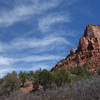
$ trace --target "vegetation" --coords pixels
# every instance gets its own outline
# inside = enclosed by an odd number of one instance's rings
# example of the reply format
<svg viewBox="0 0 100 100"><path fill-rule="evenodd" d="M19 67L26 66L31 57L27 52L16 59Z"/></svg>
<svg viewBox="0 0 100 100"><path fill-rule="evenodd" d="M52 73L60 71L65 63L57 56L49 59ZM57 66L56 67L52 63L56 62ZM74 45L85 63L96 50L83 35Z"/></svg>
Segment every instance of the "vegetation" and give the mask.
<svg viewBox="0 0 100 100"><path fill-rule="evenodd" d="M80 77L88 78L94 75L94 72L90 72L88 69L88 66L84 65L84 66L79 67L81 66L77 66L77 67L70 70L71 73Z"/></svg>
<svg viewBox="0 0 100 100"><path fill-rule="evenodd" d="M46 70L42 70L44 71L41 71L38 75L39 84L43 86L44 91L49 87L51 86L52 81L52 77L51 73ZM37 81L37 77L36 79L33 81Z"/></svg>
<svg viewBox="0 0 100 100"><path fill-rule="evenodd" d="M23 87L25 85L23 84L27 81L28 77L28 73L24 72L20 72L19 74L19 78L22 84Z"/></svg>
<svg viewBox="0 0 100 100"><path fill-rule="evenodd" d="M0 88L0 94L9 94L9 93L14 91L18 89L19 89L20 85L20 80L19 80L17 75L15 71L13 72L12 73L7 75L3 78L1 87Z"/></svg>
<svg viewBox="0 0 100 100"><path fill-rule="evenodd" d="M69 85L65 85L62 87L60 87L56 89L52 88L54 89L48 89L47 91L43 92L42 90L32 93L24 94L23 92L19 91L13 92L9 97L3 96L0 98L0 100L100 100L100 80L99 76L98 78L93 77L95 78L87 79L82 79L78 81L76 81L73 83L71 83L71 87L70 89Z"/></svg>
<svg viewBox="0 0 100 100"><path fill-rule="evenodd" d="M53 77L54 81L54 82L57 86L58 87L59 87L65 84L66 83L71 82L70 72L68 71L63 70L59 71L55 71L53 74L54 79Z"/></svg>
<svg viewBox="0 0 100 100"><path fill-rule="evenodd" d="M98 88L100 89L99 83L100 85L100 79L99 77L100 73L99 73L100 71L98 71L98 75L96 77L96 73L88 71L88 67L84 66L81 67L77 67L68 71L63 70L63 69L59 71L60 70L58 70L51 72L50 72L46 70L39 70L35 72L31 71L29 73L25 72L20 72L18 75L15 71L11 73L6 75L3 79L0 80L0 100L57 100L66 100L66 98L69 100L98 100L99 96L98 92L95 91L99 91ZM26 95L19 91L18 93L17 91L21 86L24 87L24 85L28 80L33 82L33 89L34 91ZM5 99L6 96L4 95L8 95L10 97L7 99ZM39 90L39 86L43 87ZM91 98L90 96L92 95L93 97ZM14 97L11 95L15 95ZM38 99L41 98L43 99ZM16 95L17 93L17 97ZM26 97L27 96L29 97ZM1 99L2 98L4 99ZM19 98L21 99L18 99ZM83 98L85 99L82 99ZM93 98L95 99L92 99Z"/></svg>

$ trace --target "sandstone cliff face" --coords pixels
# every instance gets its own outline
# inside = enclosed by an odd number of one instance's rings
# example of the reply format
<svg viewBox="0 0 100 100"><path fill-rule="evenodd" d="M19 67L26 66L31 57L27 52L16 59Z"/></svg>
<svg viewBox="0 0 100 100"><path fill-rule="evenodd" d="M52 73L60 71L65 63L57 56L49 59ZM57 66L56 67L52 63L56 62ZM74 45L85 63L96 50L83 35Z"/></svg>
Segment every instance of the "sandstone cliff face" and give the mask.
<svg viewBox="0 0 100 100"><path fill-rule="evenodd" d="M84 36L81 37L79 43L77 50L72 49L70 50L70 54L64 59L57 64L56 65L52 70L52 71L57 69L58 70L62 69L62 67L67 70L69 70L69 69L79 65L81 66L85 64L91 66L100 66L100 26L98 25L94 25L90 24L92 25L88 25L85 30L84 32Z"/></svg>

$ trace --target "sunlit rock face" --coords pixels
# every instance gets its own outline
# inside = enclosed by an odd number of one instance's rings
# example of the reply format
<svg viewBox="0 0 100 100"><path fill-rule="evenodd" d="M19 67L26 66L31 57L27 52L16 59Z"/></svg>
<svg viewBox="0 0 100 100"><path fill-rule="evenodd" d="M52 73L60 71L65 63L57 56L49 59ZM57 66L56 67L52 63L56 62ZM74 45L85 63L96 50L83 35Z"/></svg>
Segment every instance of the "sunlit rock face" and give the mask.
<svg viewBox="0 0 100 100"><path fill-rule="evenodd" d="M96 66L96 67L100 66L100 26L98 25L93 25L91 24L87 26L84 32L84 35L80 38L77 50L72 49L70 50L70 54L64 59L57 64L56 65L52 70L52 71L57 69L58 70L62 69L62 67L67 70L69 70L69 69L79 65L81 66L85 64L91 66Z"/></svg>
<svg viewBox="0 0 100 100"><path fill-rule="evenodd" d="M85 51L90 50L95 50L100 49L100 26L88 25L86 28L85 33L84 31L84 35L85 36L81 37L78 47L79 52L80 51L84 51L85 49Z"/></svg>

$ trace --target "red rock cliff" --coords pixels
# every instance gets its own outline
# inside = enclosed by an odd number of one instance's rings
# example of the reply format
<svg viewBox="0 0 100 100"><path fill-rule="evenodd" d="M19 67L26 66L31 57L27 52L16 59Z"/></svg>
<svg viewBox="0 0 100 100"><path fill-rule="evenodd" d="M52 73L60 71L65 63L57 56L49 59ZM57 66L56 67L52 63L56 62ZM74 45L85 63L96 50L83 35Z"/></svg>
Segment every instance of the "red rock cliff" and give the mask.
<svg viewBox="0 0 100 100"><path fill-rule="evenodd" d="M57 64L56 65L52 70L52 71L57 69L58 70L62 69L62 67L67 70L69 70L69 69L74 67L78 65L82 66L83 65L85 64L91 66L100 66L100 26L98 25L93 25L91 24L87 26L84 32L84 36L81 37L79 43L77 50L72 49L70 50L70 54L64 59Z"/></svg>

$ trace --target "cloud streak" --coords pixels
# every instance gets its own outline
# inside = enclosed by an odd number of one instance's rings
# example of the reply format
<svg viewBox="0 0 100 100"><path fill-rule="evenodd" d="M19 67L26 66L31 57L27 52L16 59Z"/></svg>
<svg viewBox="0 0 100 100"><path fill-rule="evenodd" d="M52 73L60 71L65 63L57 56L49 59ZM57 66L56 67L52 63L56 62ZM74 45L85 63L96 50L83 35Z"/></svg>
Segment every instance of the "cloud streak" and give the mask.
<svg viewBox="0 0 100 100"><path fill-rule="evenodd" d="M1 11L0 16L0 27L7 27L13 25L18 22L25 21L30 18L32 18L34 21L34 16L37 15L43 14L47 11L57 7L63 2L67 4L65 5L71 5L76 1L78 0L58 0L60 1L56 0L49 0L51 1L47 0L41 0L43 1L39 0L17 0L19 1L14 1L15 3L14 2L14 7L12 9L6 10L5 9ZM54 17L51 21L51 23L54 23L56 21L58 22L62 20L63 21L65 19L67 21L70 19L59 16L56 16L57 18L55 19ZM50 20L50 15L48 19L47 17L48 23L48 24L50 23L49 18ZM43 23L47 25L47 24L44 20L40 23Z"/></svg>
<svg viewBox="0 0 100 100"><path fill-rule="evenodd" d="M59 13L54 13L56 14L51 14L47 16L42 18L43 19L39 19L39 27L40 31L45 32L49 31L51 26L55 24L62 23L67 22L65 23L71 22L70 16L67 12L67 14L61 13L57 14Z"/></svg>
<svg viewBox="0 0 100 100"><path fill-rule="evenodd" d="M63 58L62 56L53 55L39 56L33 56L35 55L27 57L15 59L15 62L19 61L18 62L20 61L25 62L35 62L46 61L57 60Z"/></svg>
<svg viewBox="0 0 100 100"><path fill-rule="evenodd" d="M37 48L37 49L40 48L45 48L45 50L49 49L46 47L56 45L58 45L56 44L61 45L63 44L70 45L72 44L63 37L61 37L57 36L59 37L51 36L49 37L45 37L41 39L33 38L26 38L28 39L24 38L19 38L21 39L17 38L13 40L9 43L3 43L1 42L0 44L1 52L6 52L4 51L13 50L11 51L15 50L19 50L30 49L34 48L32 49Z"/></svg>
<svg viewBox="0 0 100 100"><path fill-rule="evenodd" d="M33 56L29 56L17 58L3 57L2 55L0 58L0 65L8 65L6 66L11 65L15 64L13 63L22 62L26 62L24 63L33 62L31 63L37 62L44 61L57 60L63 58L62 56L52 55L41 56L31 55Z"/></svg>
<svg viewBox="0 0 100 100"><path fill-rule="evenodd" d="M1 27L10 26L17 22L23 21L29 19L29 18L34 16L34 15L43 13L43 12L47 11L47 10L57 6L57 5L60 3L56 1L58 0L51 0L51 2L45 2L41 3L43 2L40 3L40 0L33 0L35 1L31 0L33 2L29 5L26 5L22 3L23 4L18 5L17 3L16 7L8 11L2 11L2 13L0 15L0 25Z"/></svg>
<svg viewBox="0 0 100 100"><path fill-rule="evenodd" d="M13 61L13 59L1 56L0 59L0 65L10 65Z"/></svg>

